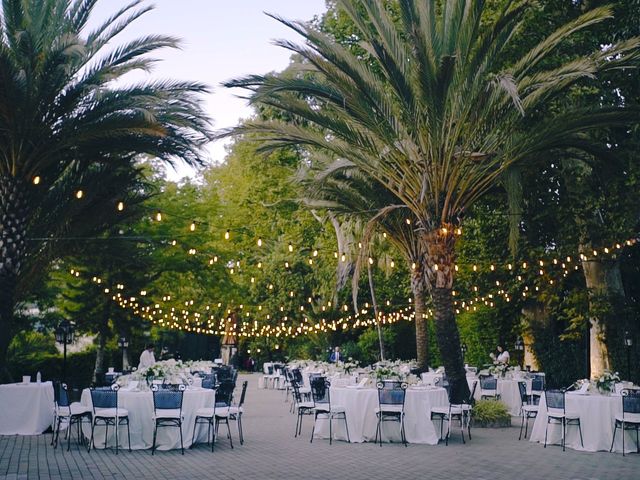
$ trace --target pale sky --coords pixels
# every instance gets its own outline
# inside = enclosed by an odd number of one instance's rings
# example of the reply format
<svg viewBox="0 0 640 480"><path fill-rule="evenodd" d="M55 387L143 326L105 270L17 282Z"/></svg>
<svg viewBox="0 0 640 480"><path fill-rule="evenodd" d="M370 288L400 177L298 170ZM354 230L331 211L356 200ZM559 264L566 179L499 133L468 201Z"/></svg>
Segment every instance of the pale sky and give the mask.
<svg viewBox="0 0 640 480"><path fill-rule="evenodd" d="M206 98L206 109L213 120L215 129L229 127L237 124L239 119L248 117L252 112L244 100L235 97L238 93L222 87L220 83L229 79L251 73L263 73L282 70L288 65L290 52L272 44L272 40L282 38L300 40L299 36L276 21L266 16L263 12L275 13L287 19L309 20L325 11L325 0L157 0L151 2L156 8L135 22L130 29L117 36L115 44L148 34L165 34L180 37L183 41L181 51L163 51L159 57L163 59L151 74L151 78L169 78L200 81L212 87L215 91ZM94 10L91 24L95 25L130 2L130 0L101 0ZM210 161L219 162L223 160L225 153L223 142L216 142L208 147ZM176 173L170 168L167 173L170 179L176 180L183 176L195 174L187 166L179 165Z"/></svg>

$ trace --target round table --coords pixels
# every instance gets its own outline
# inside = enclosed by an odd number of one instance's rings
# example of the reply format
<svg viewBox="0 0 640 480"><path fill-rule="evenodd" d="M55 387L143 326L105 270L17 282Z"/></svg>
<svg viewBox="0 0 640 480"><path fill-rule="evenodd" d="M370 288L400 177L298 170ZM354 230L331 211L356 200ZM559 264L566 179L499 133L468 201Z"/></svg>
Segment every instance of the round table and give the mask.
<svg viewBox="0 0 640 480"><path fill-rule="evenodd" d="M374 388L360 388L355 387L331 387L330 393L332 405L345 407L350 440L357 443L375 440L377 421L375 410L378 406L378 391ZM405 424L406 438L409 443L437 444L439 439L433 423L430 419L432 407L448 405L448 398L445 388L417 388L409 387L406 392L405 403ZM392 422L383 422L383 441L401 442L399 424ZM334 420L332 426L335 439L347 440L343 420ZM319 420L316 426L315 434L320 437L328 438L329 432L328 421Z"/></svg>
<svg viewBox="0 0 640 480"><path fill-rule="evenodd" d="M579 394L572 392L567 392L565 399L566 411L570 413L574 412L579 414L584 446L581 446L578 426L567 426L565 446L577 450L593 452L598 451L609 451L613 437L615 421L615 415L622 415L622 400L620 395L613 394L609 396L597 394ZM540 400L540 408L531 433L530 441L544 443L545 429L547 422L546 400L544 394ZM561 443L561 424L549 424L547 444ZM626 452L636 452L635 432L627 431L625 441ZM622 452L622 430L617 430L614 451Z"/></svg>
<svg viewBox="0 0 640 480"><path fill-rule="evenodd" d="M154 412L152 391L129 391L121 388L118 393L118 406L129 411L131 443L131 449L148 449L152 447L154 426L153 416ZM183 414L183 420L182 431L185 449L191 445L195 419L195 412L200 408L213 406L215 399L215 390L196 388L189 388L184 393L182 410ZM157 449L162 450L168 450L180 448L180 434L177 428L159 428L157 435ZM104 426L96 426L94 435L96 448L104 448ZM128 447L126 432L126 426L119 426L120 447L124 448ZM92 406L89 388L82 391L81 404ZM200 426L198 431L197 442L206 442L207 428ZM113 426L109 430L108 446L115 445L115 432ZM85 435L90 436L90 426L85 426Z"/></svg>
<svg viewBox="0 0 640 480"><path fill-rule="evenodd" d="M531 379L509 379L499 378L497 382L497 392L500 396L500 400L505 403L511 416L520 416L520 411L522 404L518 382L525 382L527 394L531 394ZM477 381L478 383L473 397L477 400L481 399L480 379L476 377L472 377L468 376L467 379L470 391L473 387L473 382Z"/></svg>
<svg viewBox="0 0 640 480"><path fill-rule="evenodd" d="M0 435L39 435L52 425L54 409L54 394L52 382L48 381L40 383L17 383L0 385Z"/></svg>

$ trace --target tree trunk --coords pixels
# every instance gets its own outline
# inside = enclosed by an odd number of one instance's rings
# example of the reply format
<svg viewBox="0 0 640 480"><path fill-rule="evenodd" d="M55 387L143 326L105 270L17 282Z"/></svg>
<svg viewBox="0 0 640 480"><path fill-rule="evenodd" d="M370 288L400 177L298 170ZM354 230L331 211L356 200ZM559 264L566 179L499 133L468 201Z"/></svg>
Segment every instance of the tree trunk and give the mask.
<svg viewBox="0 0 640 480"><path fill-rule="evenodd" d="M17 299L17 286L26 250L25 243L27 223L27 214L25 194L26 186L21 182L10 176L1 176L0 181L0 382L11 380L7 365L7 351L12 338L16 331L14 312Z"/></svg>
<svg viewBox="0 0 640 480"><path fill-rule="evenodd" d="M105 371L104 364L106 343L110 332L109 329L109 322L111 310L111 302L107 299L103 304L102 315L102 320L99 328L98 329L98 344L96 352L96 358L93 376L93 382L96 383L102 381L102 377Z"/></svg>
<svg viewBox="0 0 640 480"><path fill-rule="evenodd" d="M436 336L441 356L450 385L450 399L452 403L459 403L468 401L470 393L466 378L458 329L455 318L453 299L453 291L455 255L455 244L454 227L449 224L446 228L434 230L425 234L424 239L427 254L425 260L425 272L430 284L432 297L434 303Z"/></svg>
<svg viewBox="0 0 640 480"><path fill-rule="evenodd" d="M590 257L582 261L582 265L587 289L588 289L590 302L589 335L590 365L590 376L594 377L601 376L604 370L610 370L610 359L606 343L606 333L603 319L597 317L594 313L597 309L596 303L598 298L608 298L625 295L618 261ZM580 250L587 253L593 251L589 246L581 246Z"/></svg>
<svg viewBox="0 0 640 480"><path fill-rule="evenodd" d="M429 348L428 325L425 317L426 309L426 305L427 287L421 265L416 264L411 273L411 287L413 296L414 306L416 346L416 355L418 367L421 371L427 371L429 367Z"/></svg>
<svg viewBox="0 0 640 480"><path fill-rule="evenodd" d="M375 295L371 265L367 262L368 270L368 277L372 302L375 318L378 336L380 353L380 360L383 361L385 360L384 347L382 331L377 303Z"/></svg>
<svg viewBox="0 0 640 480"><path fill-rule="evenodd" d="M524 324L531 326L543 326L544 328L548 328L548 322L549 318L544 304L539 302L530 301L525 304L521 311L524 318ZM524 346L524 366L529 365L533 371L539 371L539 365L532 347L535 341L535 339L530 329L525 327L522 333L522 335Z"/></svg>

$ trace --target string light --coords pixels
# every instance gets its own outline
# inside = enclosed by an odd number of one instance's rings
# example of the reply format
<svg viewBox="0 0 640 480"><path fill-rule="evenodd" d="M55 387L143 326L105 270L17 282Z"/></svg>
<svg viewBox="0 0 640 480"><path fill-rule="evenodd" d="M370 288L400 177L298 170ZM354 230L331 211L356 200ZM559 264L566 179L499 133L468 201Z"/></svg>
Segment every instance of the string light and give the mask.
<svg viewBox="0 0 640 480"><path fill-rule="evenodd" d="M227 229L224 235L225 240L229 240L230 238L230 230Z"/></svg>
<svg viewBox="0 0 640 480"><path fill-rule="evenodd" d="M162 221L162 213L159 211L157 212L155 217L158 222Z"/></svg>
<svg viewBox="0 0 640 480"><path fill-rule="evenodd" d="M82 199L84 195L84 192L82 190L78 190L75 195L77 199Z"/></svg>
<svg viewBox="0 0 640 480"><path fill-rule="evenodd" d="M117 206L117 210L119 211L123 211L124 209L124 204L121 200L120 202L118 202Z"/></svg>
<svg viewBox="0 0 640 480"><path fill-rule="evenodd" d="M196 225L195 221L192 221L191 225L190 226L190 231L193 232L196 230Z"/></svg>
<svg viewBox="0 0 640 480"><path fill-rule="evenodd" d="M37 175L33 177L32 181L34 185L39 185L41 181L41 177Z"/></svg>
<svg viewBox="0 0 640 480"><path fill-rule="evenodd" d="M288 247L289 252L293 252L293 246L291 242L290 244L289 242Z"/></svg>
<svg viewBox="0 0 640 480"><path fill-rule="evenodd" d="M257 246L259 247L263 247L262 246L263 243L261 238L258 238L257 242Z"/></svg>

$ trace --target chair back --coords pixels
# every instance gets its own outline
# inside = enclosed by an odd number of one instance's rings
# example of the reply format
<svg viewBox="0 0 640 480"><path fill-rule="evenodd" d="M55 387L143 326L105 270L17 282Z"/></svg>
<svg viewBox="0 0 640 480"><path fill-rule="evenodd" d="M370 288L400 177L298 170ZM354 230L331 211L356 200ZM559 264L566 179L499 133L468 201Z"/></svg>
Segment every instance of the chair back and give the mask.
<svg viewBox="0 0 640 480"><path fill-rule="evenodd" d="M519 392L522 404L523 404L527 403L528 397L526 391L526 382L522 381L519 381L518 384Z"/></svg>
<svg viewBox="0 0 640 480"><path fill-rule="evenodd" d="M70 407L71 403L68 392L68 388L66 384L55 380L54 385L54 400L57 407Z"/></svg>
<svg viewBox="0 0 640 480"><path fill-rule="evenodd" d="M183 396L186 387L182 385L161 388L157 385L153 385L152 389L154 409L157 415L159 410L182 410Z"/></svg>
<svg viewBox="0 0 640 480"><path fill-rule="evenodd" d="M95 413L96 409L105 409L118 408L118 388L91 388L90 391L94 413Z"/></svg>
<svg viewBox="0 0 640 480"><path fill-rule="evenodd" d="M231 406L233 398L233 392L235 388L235 384L229 379L225 379L220 382L216 391L216 406L220 407L225 406Z"/></svg>
<svg viewBox="0 0 640 480"><path fill-rule="evenodd" d="M216 376L215 372L210 374L205 374L201 375L202 381L202 385L201 383L202 388L209 389L215 389L216 385Z"/></svg>
<svg viewBox="0 0 640 480"><path fill-rule="evenodd" d="M626 413L637 415L635 416L640 415L640 391L634 390L625 389L621 391L622 396L623 418L624 419Z"/></svg>
<svg viewBox="0 0 640 480"><path fill-rule="evenodd" d="M544 378L546 377L539 375L534 375L532 378L532 383L531 390L534 391L543 391L545 386L544 383Z"/></svg>
<svg viewBox="0 0 640 480"><path fill-rule="evenodd" d="M324 404L330 404L330 385L325 377L315 377L310 381L311 387L311 391L313 400L315 405Z"/></svg>
<svg viewBox="0 0 640 480"><path fill-rule="evenodd" d="M297 368L292 370L293 377L299 385L302 384L303 384L303 377L301 372L299 368Z"/></svg>
<svg viewBox="0 0 640 480"><path fill-rule="evenodd" d="M545 390L545 396L547 412L551 409L556 410L560 410L565 411L565 392L561 390Z"/></svg>
<svg viewBox="0 0 640 480"><path fill-rule="evenodd" d="M407 384L398 380L385 380L377 383L379 406L381 410L385 406L393 406L400 407L403 411L405 401Z"/></svg>
<svg viewBox="0 0 640 480"><path fill-rule="evenodd" d="M268 375L273 375L274 371L274 369L273 365L268 365L267 368Z"/></svg>
<svg viewBox="0 0 640 480"><path fill-rule="evenodd" d="M239 407L243 406L245 400L246 392L248 384L248 381L244 381L242 385L241 395L240 400L238 404Z"/></svg>
<svg viewBox="0 0 640 480"><path fill-rule="evenodd" d="M481 376L480 379L480 386L481 390L492 390L497 391L497 380L495 377L491 376Z"/></svg>

